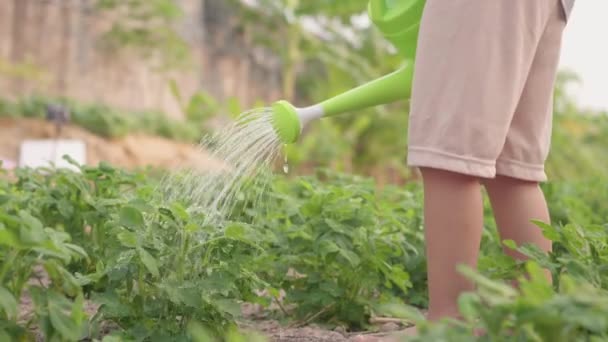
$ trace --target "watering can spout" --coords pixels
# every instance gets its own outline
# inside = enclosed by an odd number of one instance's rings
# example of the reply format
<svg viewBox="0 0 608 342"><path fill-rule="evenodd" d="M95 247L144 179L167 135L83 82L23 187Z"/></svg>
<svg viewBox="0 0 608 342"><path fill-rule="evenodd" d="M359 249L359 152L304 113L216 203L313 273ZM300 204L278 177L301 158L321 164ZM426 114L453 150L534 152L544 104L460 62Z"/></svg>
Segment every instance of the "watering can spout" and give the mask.
<svg viewBox="0 0 608 342"><path fill-rule="evenodd" d="M281 141L287 144L297 141L303 127L309 122L317 118L333 116L352 111L390 103L403 99L407 99L410 95L413 72L413 63L406 63L403 67L391 73L333 97L313 106L298 108L283 100L275 102L272 106L272 123Z"/></svg>
<svg viewBox="0 0 608 342"><path fill-rule="evenodd" d="M275 102L272 106L272 123L281 141L287 144L297 141L304 125L315 119L330 116L383 104L387 104L402 99L407 99L410 95L419 25L425 0L370 0L368 4L368 13L372 21L387 40L391 42L405 59L405 65L398 70L312 106L301 108L295 107L286 101Z"/></svg>

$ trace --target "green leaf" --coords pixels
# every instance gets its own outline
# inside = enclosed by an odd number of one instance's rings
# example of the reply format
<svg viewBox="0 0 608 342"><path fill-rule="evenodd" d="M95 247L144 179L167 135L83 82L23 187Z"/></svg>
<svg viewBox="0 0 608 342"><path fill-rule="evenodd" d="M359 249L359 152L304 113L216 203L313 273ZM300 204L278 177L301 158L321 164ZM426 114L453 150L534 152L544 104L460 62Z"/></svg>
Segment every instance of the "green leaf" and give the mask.
<svg viewBox="0 0 608 342"><path fill-rule="evenodd" d="M79 164L75 159L68 155L63 155L62 158L63 159L70 164L80 169L84 165Z"/></svg>
<svg viewBox="0 0 608 342"><path fill-rule="evenodd" d="M302 214L308 217L314 217L320 215L323 207L322 200L317 196L316 196L312 198L302 206L300 210L301 210Z"/></svg>
<svg viewBox="0 0 608 342"><path fill-rule="evenodd" d="M3 245L11 247L16 247L20 246L20 244L17 237L16 237L14 233L8 230L1 224L0 225L0 245Z"/></svg>
<svg viewBox="0 0 608 342"><path fill-rule="evenodd" d="M72 311L72 308L69 301L64 297L54 292L48 292L48 307L49 317L54 328L63 336L71 340L79 340L81 336L81 333L79 325L68 313Z"/></svg>
<svg viewBox="0 0 608 342"><path fill-rule="evenodd" d="M39 246L32 247L32 251L33 250L44 255L48 257L55 257L61 259L65 262L70 262L71 258L70 254L66 251L57 247L51 241L47 241Z"/></svg>
<svg viewBox="0 0 608 342"><path fill-rule="evenodd" d="M322 240L319 244L319 254L325 258L328 254L337 253L340 249L340 247L334 242L330 240Z"/></svg>
<svg viewBox="0 0 608 342"><path fill-rule="evenodd" d="M59 212L62 216L66 218L70 218L72 215L73 217L74 209L72 205L71 202L66 199L60 199L57 203L57 208Z"/></svg>
<svg viewBox="0 0 608 342"><path fill-rule="evenodd" d="M512 298L516 296L517 292L514 288L510 286L490 279L480 274L476 271L470 268L463 265L457 267L458 271L479 285L480 289L487 290L494 294L498 297L499 296L503 297Z"/></svg>
<svg viewBox="0 0 608 342"><path fill-rule="evenodd" d="M141 212L152 212L155 208L149 204L144 200L140 198L136 198L128 202L129 206L130 206L140 211Z"/></svg>
<svg viewBox="0 0 608 342"><path fill-rule="evenodd" d="M231 225L226 228L225 232L225 236L236 240L242 239L244 237L245 231L244 227L241 225Z"/></svg>
<svg viewBox="0 0 608 342"><path fill-rule="evenodd" d="M242 108L238 98L234 97L230 97L227 104L229 113L234 117L237 117L241 112L242 114Z"/></svg>
<svg viewBox="0 0 608 342"><path fill-rule="evenodd" d="M78 281L70 272L60 265L57 265L57 270L59 277L63 283L63 289L66 294L72 296L76 296L80 294L80 285Z"/></svg>
<svg viewBox="0 0 608 342"><path fill-rule="evenodd" d="M162 215L170 218L173 220L175 220L175 215L174 217L173 212L169 209L163 207L159 207L161 208L158 208L158 212Z"/></svg>
<svg viewBox="0 0 608 342"><path fill-rule="evenodd" d="M158 265L156 259L151 255L144 249L142 248L138 248L139 255L142 262L151 274L155 277L159 277L159 272Z"/></svg>
<svg viewBox="0 0 608 342"><path fill-rule="evenodd" d="M16 300L12 294L4 287L0 286L0 306L4 311L7 315L8 319L15 319L18 314L18 305Z"/></svg>
<svg viewBox="0 0 608 342"><path fill-rule="evenodd" d="M425 319L424 315L416 308L408 305L396 302L392 302L388 303L377 304L373 306L377 314L384 316L399 318L406 320L409 320L413 322L420 322Z"/></svg>
<svg viewBox="0 0 608 342"><path fill-rule="evenodd" d="M516 242L510 239L506 239L508 240L504 240L503 243L505 246L513 250L517 250L518 246L517 246Z"/></svg>
<svg viewBox="0 0 608 342"><path fill-rule="evenodd" d="M194 232L199 230L201 228L198 225L192 222L190 222L184 226L184 230L188 232Z"/></svg>
<svg viewBox="0 0 608 342"><path fill-rule="evenodd" d="M80 246L73 244L68 244L70 243L66 244L63 246L72 251L79 256L86 259L88 258L88 256L85 250Z"/></svg>
<svg viewBox="0 0 608 342"><path fill-rule="evenodd" d="M240 315L241 311L241 308L238 302L232 299L214 299L212 302L219 310L225 313L227 313L235 317Z"/></svg>
<svg viewBox="0 0 608 342"><path fill-rule="evenodd" d="M479 314L476 308L480 301L479 297L473 293L463 293L458 299L459 309L464 318L470 321L475 320Z"/></svg>
<svg viewBox="0 0 608 342"><path fill-rule="evenodd" d="M349 262L352 267L356 267L360 264L360 259L358 255L353 252L349 250L343 249L339 249L339 254L341 255Z"/></svg>
<svg viewBox="0 0 608 342"><path fill-rule="evenodd" d="M537 220L532 220L531 222L538 226L542 231L544 236L553 241L560 241L560 235L558 231L552 226L544 222Z"/></svg>
<svg viewBox="0 0 608 342"><path fill-rule="evenodd" d="M548 264L549 262L548 254L537 246L530 243L525 243L517 249L518 251L536 261L544 265Z"/></svg>
<svg viewBox="0 0 608 342"><path fill-rule="evenodd" d="M410 274L404 270L399 266L395 265L395 266L390 267L390 271L388 273L388 278L405 293L408 291L407 289L412 286L410 278Z"/></svg>
<svg viewBox="0 0 608 342"><path fill-rule="evenodd" d="M270 295L275 298L279 298L280 297L280 293L279 289L272 287L268 288L267 289L267 290Z"/></svg>
<svg viewBox="0 0 608 342"><path fill-rule="evenodd" d="M138 246L137 236L135 233L128 231L123 231L117 234L118 241L119 240L123 246L131 248L134 248Z"/></svg>
<svg viewBox="0 0 608 342"><path fill-rule="evenodd" d="M121 298L114 292L106 292L102 293L93 293L92 297L94 302L101 305L99 310L107 317L116 318L124 318L128 317L133 314L132 310L130 306L121 302Z"/></svg>
<svg viewBox="0 0 608 342"><path fill-rule="evenodd" d="M210 331L210 330L204 327L199 323L192 320L188 325L187 329L190 335L194 340L196 342L214 342L218 340L211 336L213 336Z"/></svg>
<svg viewBox="0 0 608 342"><path fill-rule="evenodd" d="M18 216L22 219L23 227L20 232L21 236L21 240L26 243L30 243L34 244L39 243L44 240L46 236L44 232L43 225L38 219L34 217L26 211L20 211Z"/></svg>
<svg viewBox="0 0 608 342"><path fill-rule="evenodd" d="M126 207L121 208L119 215L120 219L120 224L127 227L135 229L142 228L144 227L144 220L142 215L140 211L134 207L128 206L124 206Z"/></svg>
<svg viewBox="0 0 608 342"><path fill-rule="evenodd" d="M79 325L80 325L85 321L86 317L86 315L83 309L84 309L84 299L83 292L79 291L75 299L72 310L71 316L74 321Z"/></svg>
<svg viewBox="0 0 608 342"><path fill-rule="evenodd" d="M599 254L595 245L591 244L589 246L593 262L597 264L598 265L600 265L602 262L600 258L600 254Z"/></svg>
<svg viewBox="0 0 608 342"><path fill-rule="evenodd" d="M174 214L179 218L184 221L188 221L190 217L190 216L183 206L181 204L177 203L173 203L171 206L171 209Z"/></svg>
<svg viewBox="0 0 608 342"><path fill-rule="evenodd" d="M98 164L99 170L110 173L114 172L115 170L110 164L105 161L102 161Z"/></svg>
<svg viewBox="0 0 608 342"><path fill-rule="evenodd" d="M237 326L231 326L225 334L224 339L227 342L268 342L266 338L259 334L251 331L243 332L239 331Z"/></svg>
<svg viewBox="0 0 608 342"><path fill-rule="evenodd" d="M9 215L6 213L2 211L0 211L0 221L4 224L10 226L8 227L13 227L17 226L22 222L17 217L13 215Z"/></svg>

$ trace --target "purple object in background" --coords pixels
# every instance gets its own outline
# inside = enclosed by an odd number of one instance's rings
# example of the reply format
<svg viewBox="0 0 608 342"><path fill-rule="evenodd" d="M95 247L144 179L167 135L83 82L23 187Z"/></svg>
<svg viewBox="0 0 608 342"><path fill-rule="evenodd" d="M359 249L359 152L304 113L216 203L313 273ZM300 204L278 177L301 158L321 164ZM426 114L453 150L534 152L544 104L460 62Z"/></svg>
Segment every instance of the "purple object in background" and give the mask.
<svg viewBox="0 0 608 342"><path fill-rule="evenodd" d="M12 170L13 169L16 167L16 163L15 162L11 160L0 156L1 166L2 169Z"/></svg>

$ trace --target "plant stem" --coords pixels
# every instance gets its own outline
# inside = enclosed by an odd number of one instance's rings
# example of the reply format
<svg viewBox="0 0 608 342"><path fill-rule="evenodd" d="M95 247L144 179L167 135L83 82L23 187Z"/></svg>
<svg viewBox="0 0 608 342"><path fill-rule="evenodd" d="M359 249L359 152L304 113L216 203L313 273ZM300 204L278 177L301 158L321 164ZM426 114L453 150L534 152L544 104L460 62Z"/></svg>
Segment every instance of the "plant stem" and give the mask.
<svg viewBox="0 0 608 342"><path fill-rule="evenodd" d="M4 284L4 279L6 275L8 272L9 268L14 267L14 262L16 258L19 253L18 251L12 251L0 271L0 284Z"/></svg>
<svg viewBox="0 0 608 342"><path fill-rule="evenodd" d="M279 307L284 314L289 317L290 315L286 310L282 304L279 300L278 298L273 296L273 299L275 302Z"/></svg>
<svg viewBox="0 0 608 342"><path fill-rule="evenodd" d="M314 314L309 316L303 320L299 321L297 321L288 326L288 328L300 327L308 324L321 315L328 311L334 306L335 306L335 303L330 303L321 309L321 310Z"/></svg>

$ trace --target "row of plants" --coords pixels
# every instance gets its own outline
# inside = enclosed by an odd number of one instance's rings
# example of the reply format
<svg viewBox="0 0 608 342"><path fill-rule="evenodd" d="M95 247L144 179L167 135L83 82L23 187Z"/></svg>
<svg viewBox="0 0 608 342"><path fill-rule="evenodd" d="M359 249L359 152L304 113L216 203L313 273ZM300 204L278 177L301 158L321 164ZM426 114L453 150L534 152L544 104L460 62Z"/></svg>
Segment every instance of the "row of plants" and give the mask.
<svg viewBox="0 0 608 342"><path fill-rule="evenodd" d="M550 204L552 225L537 223L544 234L554 242L554 251L546 254L532 246L516 246L510 241L501 242L491 216L491 209L486 204L486 224L478 270L462 270L478 284L479 292L463 295L461 307L465 322L448 322L429 326L412 307L425 308L427 303L422 213L422 195L419 183L411 183L404 187L388 186L379 192L369 179L323 172L316 176L292 181L275 181L274 187L264 205L252 211L236 210L240 214L250 215L238 220L258 222L254 226L271 233L274 242L266 247L274 264L263 278L285 290L287 294L284 302L296 308L290 314L297 320L307 320L313 313L320 322L346 326L351 329L370 328L367 323L371 315L399 317L417 322L423 332L416 341L459 340L475 340L474 331L481 329L488 333L478 340L586 341L594 337L600 340L608 338L608 211L604 203L608 192L608 183L601 178L579 181L546 183L543 189ZM530 263L517 262L502 253L503 244L530 257ZM553 284L547 283L541 272L540 267L552 270ZM287 273L288 268L307 276L294 278ZM519 278L522 285L519 290L512 287L510 281Z"/></svg>
<svg viewBox="0 0 608 342"><path fill-rule="evenodd" d="M2 176L0 183L0 338L27 340L36 332L49 341L73 341L89 337L110 341L203 340L214 334L228 333L238 337L234 327L241 315L240 306L244 301L268 306L279 303L282 310L270 311L279 318L299 324L315 322L333 327L340 325L351 331L371 328L368 320L373 316L390 316L418 320L417 309L427 306L422 211L422 193L418 183L379 190L370 179L324 171L312 176L291 179L275 176L260 201L253 202L242 196L225 226L203 226L204 215L179 202L165 203L156 188L157 182L142 172L127 172L103 163L96 167L82 166L80 172L44 169L17 169L14 176ZM545 191L551 205L553 225L538 225L556 246L549 256L529 246L511 246L530 256L533 262L523 265L503 256L492 220L487 220L479 269L467 273L478 282L480 291L462 297L462 311L466 321L429 325L420 320L421 341L472 339L474 329L481 328L489 333L478 340L543 340L570 341L608 338L608 211L605 205L608 183L601 180L545 184ZM522 275L525 269L533 276L517 291L504 281ZM538 276L538 267L550 268L555 282L549 284ZM19 304L21 298L31 298L33 309L26 316ZM92 303L99 308L87 314L86 303ZM245 191L257 194L258 189L250 188Z"/></svg>
<svg viewBox="0 0 608 342"><path fill-rule="evenodd" d="M34 321L46 340L77 340L90 336L100 336L108 323L123 337L134 340L155 339L186 339L188 323L199 321L218 331L226 327L240 311L237 301L255 299L252 291L263 286L260 279L247 267L246 258L255 250L254 241L243 238L238 227L219 230L214 227L200 227L179 203L160 203L153 201L154 184L146 181L144 173L132 174L103 164L96 168L83 167L80 174L67 171L31 170L21 169L16 171L17 181L3 181L0 192L2 207L0 218L2 258L2 322L0 330L5 336L22 337L29 333L28 328ZM23 295L31 296L34 304L34 315L24 323L20 321L16 304ZM43 267L50 280L49 286L29 282L36 267ZM82 302L86 299L100 306L95 315L85 319Z"/></svg>
<svg viewBox="0 0 608 342"><path fill-rule="evenodd" d="M179 121L168 118L162 111L136 111L126 112L101 104L91 104L79 103L71 99L57 98L35 95L13 101L6 99L0 99L0 116L33 118L44 119L46 115L46 107L50 104L60 104L69 110L71 122L99 136L110 138L119 138L131 133L143 133L160 136L180 141L198 142L205 132L202 122Z"/></svg>
<svg viewBox="0 0 608 342"><path fill-rule="evenodd" d="M200 142L201 138L211 132L214 128L209 125L209 121L215 118L228 121L237 117L244 109L239 100L233 97L229 98L225 101L219 101L204 91L198 91L188 98L181 94L179 87L175 82L170 82L169 87L172 94L178 103L184 116L183 120L170 119L165 112L155 110L125 111L107 105L98 103L82 103L70 98L33 95L14 100L0 97L0 117L19 118L30 118L45 119L48 104L61 105L69 111L71 123L79 126L94 134L107 138L119 138L134 133L142 133L195 144ZM263 106L263 102L256 102L254 106L259 107Z"/></svg>

